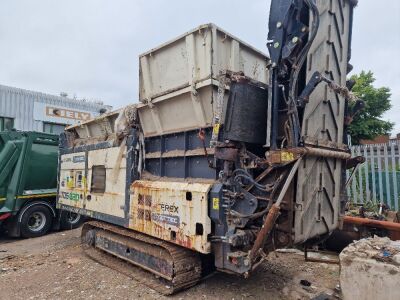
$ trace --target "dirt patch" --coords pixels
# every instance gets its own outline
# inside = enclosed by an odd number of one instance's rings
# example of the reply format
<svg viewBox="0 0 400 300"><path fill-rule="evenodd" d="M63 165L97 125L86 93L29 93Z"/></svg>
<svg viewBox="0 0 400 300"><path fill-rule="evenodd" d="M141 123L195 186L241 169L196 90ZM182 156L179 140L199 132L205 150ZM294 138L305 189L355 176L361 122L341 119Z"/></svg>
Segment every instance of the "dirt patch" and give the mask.
<svg viewBox="0 0 400 300"><path fill-rule="evenodd" d="M322 292L332 294L339 281L339 268L335 265L305 262L302 253L272 253L263 265L247 279L221 273L216 274L204 280L194 287L170 297L165 297L122 274L101 265L93 261L82 252L80 246L80 229L56 233L41 238L22 240L0 240L0 299L135 299L139 298L150 299L309 299ZM306 280L311 282L311 286L304 286L300 284L300 280Z"/></svg>

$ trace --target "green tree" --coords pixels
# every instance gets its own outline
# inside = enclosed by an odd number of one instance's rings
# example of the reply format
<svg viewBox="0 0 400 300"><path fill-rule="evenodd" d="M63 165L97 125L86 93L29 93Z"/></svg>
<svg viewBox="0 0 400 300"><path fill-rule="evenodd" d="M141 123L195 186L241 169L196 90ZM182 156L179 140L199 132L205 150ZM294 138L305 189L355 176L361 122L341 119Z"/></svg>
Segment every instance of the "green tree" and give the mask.
<svg viewBox="0 0 400 300"><path fill-rule="evenodd" d="M353 93L365 103L365 108L359 112L354 118L349 128L349 132L351 136L353 144L358 144L361 139L373 139L380 135L389 134L395 124L389 121L382 120L382 115L391 108L391 95L389 87L381 87L377 88L373 86L375 79L373 73L370 71L367 72L363 71L359 74L355 74L350 78L356 82L352 90Z"/></svg>

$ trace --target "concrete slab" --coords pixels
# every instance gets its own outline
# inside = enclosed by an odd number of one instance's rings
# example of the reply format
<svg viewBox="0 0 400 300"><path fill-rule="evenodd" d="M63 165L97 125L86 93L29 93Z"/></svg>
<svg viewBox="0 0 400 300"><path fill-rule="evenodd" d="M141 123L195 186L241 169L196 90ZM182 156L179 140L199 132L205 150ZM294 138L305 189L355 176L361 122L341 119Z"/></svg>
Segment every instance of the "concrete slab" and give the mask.
<svg viewBox="0 0 400 300"><path fill-rule="evenodd" d="M344 300L356 299L371 300L379 299L394 300L400 299L400 241L392 241L388 238L375 237L356 241L345 248L340 255L340 282Z"/></svg>

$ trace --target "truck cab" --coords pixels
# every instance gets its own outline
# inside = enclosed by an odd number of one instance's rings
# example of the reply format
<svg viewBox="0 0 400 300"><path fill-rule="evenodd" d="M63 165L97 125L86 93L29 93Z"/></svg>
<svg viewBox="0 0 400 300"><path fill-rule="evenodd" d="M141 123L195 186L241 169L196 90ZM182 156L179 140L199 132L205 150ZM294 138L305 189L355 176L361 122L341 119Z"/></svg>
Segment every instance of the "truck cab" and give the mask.
<svg viewBox="0 0 400 300"><path fill-rule="evenodd" d="M26 238L42 236L53 228L74 228L80 224L80 215L57 211L55 205L57 186L58 144L59 136L37 132L5 131L0 133L0 226L8 235L16 237L22 236Z"/></svg>

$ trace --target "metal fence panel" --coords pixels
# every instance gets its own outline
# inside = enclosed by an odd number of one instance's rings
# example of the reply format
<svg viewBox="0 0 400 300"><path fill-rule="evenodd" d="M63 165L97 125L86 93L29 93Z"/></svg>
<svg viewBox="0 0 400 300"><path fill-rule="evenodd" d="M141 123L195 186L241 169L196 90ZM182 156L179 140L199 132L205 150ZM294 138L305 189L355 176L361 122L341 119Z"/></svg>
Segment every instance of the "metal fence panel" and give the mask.
<svg viewBox="0 0 400 300"><path fill-rule="evenodd" d="M394 199L399 199L398 190L398 180L396 174L397 176L397 167L400 165L398 161L396 165L395 144L392 144L391 147L391 154L392 172L393 175L392 176L393 181L392 182L393 185ZM399 209L399 201L394 201L395 209L397 212Z"/></svg>
<svg viewBox="0 0 400 300"><path fill-rule="evenodd" d="M352 182L348 187L347 193L351 202L360 204L365 203L383 203L393 210L399 211L400 194L399 196L400 184L400 156L399 152L400 146L400 141L395 141L388 144L380 144L370 145L352 146L351 149L352 156L356 156L361 155L365 157L366 161L358 170L354 177ZM346 176L350 176L350 171L348 171Z"/></svg>

